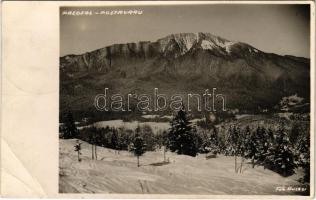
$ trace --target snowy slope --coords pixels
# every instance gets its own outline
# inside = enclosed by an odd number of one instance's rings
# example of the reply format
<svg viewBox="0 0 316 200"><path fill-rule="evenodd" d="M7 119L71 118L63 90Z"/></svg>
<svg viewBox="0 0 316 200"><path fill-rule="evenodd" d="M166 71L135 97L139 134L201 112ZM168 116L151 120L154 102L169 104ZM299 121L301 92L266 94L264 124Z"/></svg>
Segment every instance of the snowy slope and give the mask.
<svg viewBox="0 0 316 200"><path fill-rule="evenodd" d="M77 140L60 140L60 179L59 184L61 193L128 193L173 194L260 194L292 194L276 192L275 187L285 185L300 185L297 181L298 175L285 178L271 171L257 166L253 169L249 164L245 164L242 175L234 173L234 158L230 157L220 156L216 158L206 160L204 155L200 155L194 158L189 156L179 155L167 152L170 163L165 165L158 165L163 159L163 155L161 151L153 152L146 152L140 159L141 165L138 169L136 165L136 158L128 152L122 150L118 155L114 150L98 147L98 160L91 160L91 146L83 141L82 148L82 162L77 162L77 154L72 150Z"/></svg>

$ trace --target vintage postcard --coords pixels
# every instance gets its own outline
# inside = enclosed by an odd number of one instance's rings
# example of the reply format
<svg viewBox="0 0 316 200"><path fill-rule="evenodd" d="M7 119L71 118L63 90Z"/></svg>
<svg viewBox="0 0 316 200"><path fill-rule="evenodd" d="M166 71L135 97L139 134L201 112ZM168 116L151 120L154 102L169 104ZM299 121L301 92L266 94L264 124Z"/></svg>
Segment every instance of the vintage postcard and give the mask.
<svg viewBox="0 0 316 200"><path fill-rule="evenodd" d="M12 125L13 116L7 120L6 115L19 95L11 88L18 87L27 95L40 95L41 90L34 90L20 83L36 82L38 89L53 76L52 88L43 101L35 104L43 109L34 111L34 116L40 118L41 128L33 132L32 137L37 149L42 140L41 149L52 144L56 148L48 147L50 154L35 153L32 160L15 155L22 165L40 159L53 157L52 172L46 169L42 172L52 175L54 182L43 181L43 174L37 178L34 187L38 184L40 196L69 197L93 197L97 195L111 198L234 198L238 197L275 198L311 198L314 194L314 72L315 13L314 2L204 2L75 2L43 3L52 16L38 26L45 29L35 28L45 36L38 36L41 42L46 44L45 38L59 44L51 48L35 46L36 51L54 52L51 58L56 61L42 73L46 75L40 79L25 78L11 87L12 80L24 75L18 72L16 78L9 66L4 65L4 91L2 95L4 110L2 117L6 125L2 130L5 149L14 154L15 146L32 148L24 136L15 141L8 131L22 128ZM4 10L6 34L3 47L12 47L11 33L16 38L24 33L13 33L17 15L8 2ZM22 63L12 49L8 48L7 63L17 62L22 69ZM30 75L36 72L46 62L37 62L24 73ZM55 133L52 141L36 138L37 134L44 139L45 130ZM32 119L32 111L26 108L30 112L27 133L37 124ZM53 108L49 109L43 105L44 101L52 102ZM39 165L45 166L52 162L34 164L35 169L40 169ZM1 181L7 189L10 185L5 182L6 172ZM56 190L47 192L48 185L55 185ZM34 20L38 22L39 14L34 11ZM28 124L28 118L21 120ZM36 57L31 51L26 53ZM51 19L55 22L49 25Z"/></svg>

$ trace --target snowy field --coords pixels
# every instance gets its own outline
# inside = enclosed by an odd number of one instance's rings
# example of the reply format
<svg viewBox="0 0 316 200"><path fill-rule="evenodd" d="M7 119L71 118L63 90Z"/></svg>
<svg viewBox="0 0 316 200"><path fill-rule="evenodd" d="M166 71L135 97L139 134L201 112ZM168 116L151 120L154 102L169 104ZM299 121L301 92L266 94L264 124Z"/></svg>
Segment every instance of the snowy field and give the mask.
<svg viewBox="0 0 316 200"><path fill-rule="evenodd" d="M91 125L78 127L79 130L90 127L103 128L109 127L119 129L117 128L122 128L131 130L135 130L137 127L138 126L142 126L147 125L151 127L153 131L154 134L160 133L170 128L170 126L169 122L140 122L136 121L128 122L124 122L123 120L117 119L119 120L111 120L95 122L95 123Z"/></svg>
<svg viewBox="0 0 316 200"><path fill-rule="evenodd" d="M104 128L108 126L109 127L118 128L122 128L131 130L135 130L139 124L139 126L142 126L147 125L151 127L153 131L154 134L156 134L159 132L164 132L162 131L167 130L171 127L170 126L169 122L141 122L135 121L129 122L125 122L122 120L110 120L106 121L102 121L94 123L93 126L97 128Z"/></svg>
<svg viewBox="0 0 316 200"><path fill-rule="evenodd" d="M277 186L294 186L301 185L297 181L301 174L296 174L290 177L285 178L276 173L259 166L252 168L250 164L245 164L242 174L236 174L234 167L234 157L229 157L221 156L207 160L203 154L193 157L175 154L167 152L170 163L166 164L162 163L164 154L160 151L152 152L146 152L140 159L141 166L137 168L136 159L131 153L124 151L120 151L118 155L114 150L98 147L98 160L91 160L91 147L88 143L82 142L82 161L78 163L76 151L74 151L75 139L68 140L60 140L60 171L59 190L63 193L134 193L143 194L147 193L152 194L209 194L213 195L230 194L245 195L250 194L254 195L261 194L286 194L291 195L296 193L290 191L284 192L275 191Z"/></svg>
<svg viewBox="0 0 316 200"><path fill-rule="evenodd" d="M119 119L117 120L111 120L95 122L94 124L86 126L78 127L79 130L83 128L85 128L93 126L97 128L105 128L107 127L118 128L116 129L121 128L132 130L134 130L138 127L136 126L142 126L147 125L151 127L153 131L154 134L160 133L170 128L170 123L168 122L141 122L137 121L125 122L123 120ZM189 121L193 124L202 119L196 118ZM154 115L146 115L145 118L149 119L153 118Z"/></svg>

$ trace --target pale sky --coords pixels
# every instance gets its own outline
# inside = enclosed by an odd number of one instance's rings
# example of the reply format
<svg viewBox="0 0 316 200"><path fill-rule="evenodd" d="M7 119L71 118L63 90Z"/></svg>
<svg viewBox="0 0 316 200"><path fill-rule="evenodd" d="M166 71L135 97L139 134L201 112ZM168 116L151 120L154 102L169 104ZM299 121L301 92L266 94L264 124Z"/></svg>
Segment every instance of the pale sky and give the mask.
<svg viewBox="0 0 316 200"><path fill-rule="evenodd" d="M247 43L263 51L283 55L289 55L300 56L309 58L310 26L309 5L185 5L181 6L146 6L124 7L91 7L61 8L61 12L65 10L101 10L132 9L143 10L143 14L130 16L126 15L116 15L70 16L60 15L60 56L71 54L80 54L107 46L112 44L143 41L154 41L173 33L208 32L233 41L238 41Z"/></svg>

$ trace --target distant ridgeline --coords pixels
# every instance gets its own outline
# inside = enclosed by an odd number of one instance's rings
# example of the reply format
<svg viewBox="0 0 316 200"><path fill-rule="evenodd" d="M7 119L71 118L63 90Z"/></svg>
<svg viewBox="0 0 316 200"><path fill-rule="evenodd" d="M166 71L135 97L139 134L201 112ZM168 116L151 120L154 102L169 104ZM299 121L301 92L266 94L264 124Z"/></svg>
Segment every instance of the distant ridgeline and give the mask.
<svg viewBox="0 0 316 200"><path fill-rule="evenodd" d="M193 114L199 114L209 108L217 112L236 110L245 113L253 113L266 111L271 112L277 112L284 109L284 98L295 95L301 100L298 104L286 106L287 111L302 112L309 112L310 94L310 59L292 56L284 56L263 52L250 45L240 42L233 42L208 33L181 33L171 35L153 42L143 42L111 45L97 50L79 55L68 55L60 58L60 114L70 111L74 113L74 117L92 117L101 116L106 118L129 117L139 115L143 112L161 112L161 114L172 113L173 109L181 107L180 102ZM136 99L128 95L138 94ZM166 98L162 98L154 99L160 95ZM181 95L181 99L174 95ZM210 95L205 94L207 89ZM106 88L108 92L105 98ZM155 87L157 92L155 97ZM215 97L213 94L215 88Z"/></svg>

